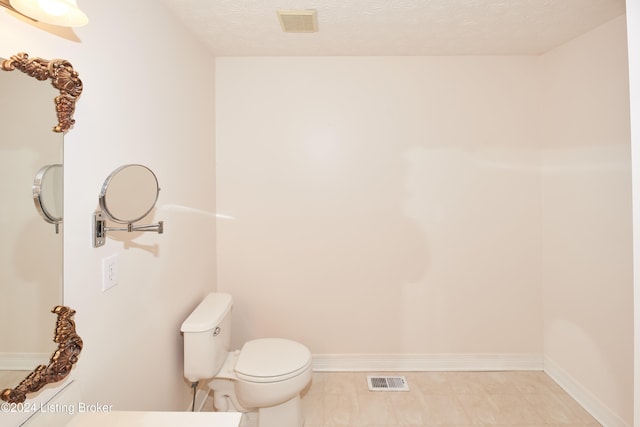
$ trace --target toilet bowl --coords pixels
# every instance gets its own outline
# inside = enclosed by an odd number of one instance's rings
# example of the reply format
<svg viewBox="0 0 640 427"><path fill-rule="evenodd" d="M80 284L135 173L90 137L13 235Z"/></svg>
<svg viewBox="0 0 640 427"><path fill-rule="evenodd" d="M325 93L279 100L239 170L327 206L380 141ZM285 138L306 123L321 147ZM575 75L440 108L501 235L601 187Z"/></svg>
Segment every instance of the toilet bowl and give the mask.
<svg viewBox="0 0 640 427"><path fill-rule="evenodd" d="M263 338L246 342L241 350L229 351L231 298L228 294L213 293L208 295L184 322L181 329L184 335L185 377L192 382L210 378L208 385L213 392L214 406L218 411L237 411L245 413L249 419L256 419L257 427L302 427L304 423L301 407L300 392L307 386L311 379L311 354L307 347L297 342L280 338Z"/></svg>

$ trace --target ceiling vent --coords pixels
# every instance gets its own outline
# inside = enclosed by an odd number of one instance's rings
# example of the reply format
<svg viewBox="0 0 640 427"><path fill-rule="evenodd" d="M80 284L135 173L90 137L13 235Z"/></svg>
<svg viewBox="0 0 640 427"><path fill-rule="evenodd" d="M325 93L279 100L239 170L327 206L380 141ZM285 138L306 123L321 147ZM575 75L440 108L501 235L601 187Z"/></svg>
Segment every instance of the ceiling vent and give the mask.
<svg viewBox="0 0 640 427"><path fill-rule="evenodd" d="M278 10L277 13L283 32L302 33L310 33L318 31L317 14L316 10L309 9L305 10Z"/></svg>

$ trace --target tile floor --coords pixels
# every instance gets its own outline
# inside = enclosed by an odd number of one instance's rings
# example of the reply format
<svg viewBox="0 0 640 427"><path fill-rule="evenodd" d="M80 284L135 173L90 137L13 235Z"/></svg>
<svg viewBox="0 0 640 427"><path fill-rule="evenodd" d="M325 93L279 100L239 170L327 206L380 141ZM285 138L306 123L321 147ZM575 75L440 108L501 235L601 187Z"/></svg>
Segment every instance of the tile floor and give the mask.
<svg viewBox="0 0 640 427"><path fill-rule="evenodd" d="M410 388L409 392L372 392L368 390L366 377L373 373L314 373L311 385L301 394L306 427L369 427L412 426L416 427L437 426L441 427L490 426L494 425L532 427L538 426L595 427L601 425L542 371L506 371L502 372L427 372L389 373L388 375L405 375Z"/></svg>

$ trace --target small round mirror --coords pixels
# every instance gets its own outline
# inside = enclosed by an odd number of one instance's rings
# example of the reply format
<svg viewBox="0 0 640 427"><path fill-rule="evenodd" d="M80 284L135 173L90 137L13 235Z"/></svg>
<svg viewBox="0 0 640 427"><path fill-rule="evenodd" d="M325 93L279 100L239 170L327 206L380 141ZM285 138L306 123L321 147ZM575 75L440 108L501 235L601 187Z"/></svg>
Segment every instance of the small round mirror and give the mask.
<svg viewBox="0 0 640 427"><path fill-rule="evenodd" d="M34 201L37 210L47 223L57 224L63 221L63 166L60 164L53 164L42 167L36 174L32 188Z"/></svg>
<svg viewBox="0 0 640 427"><path fill-rule="evenodd" d="M118 168L108 176L103 185L99 199L100 206L108 217L115 222L129 224L136 222L145 217L155 206L160 191L155 174L147 167L137 164L130 164Z"/></svg>

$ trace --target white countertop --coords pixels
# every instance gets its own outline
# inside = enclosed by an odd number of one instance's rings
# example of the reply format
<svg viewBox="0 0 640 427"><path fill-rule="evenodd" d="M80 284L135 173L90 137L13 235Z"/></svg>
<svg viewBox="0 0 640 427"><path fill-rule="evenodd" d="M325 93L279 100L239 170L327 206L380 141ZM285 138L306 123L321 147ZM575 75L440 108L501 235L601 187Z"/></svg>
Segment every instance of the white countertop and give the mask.
<svg viewBox="0 0 640 427"><path fill-rule="evenodd" d="M127 411L111 411L113 412L79 413L75 415L66 427L111 427L115 426L122 427L180 427L184 426L195 427L239 427L242 414L233 412L149 412Z"/></svg>

